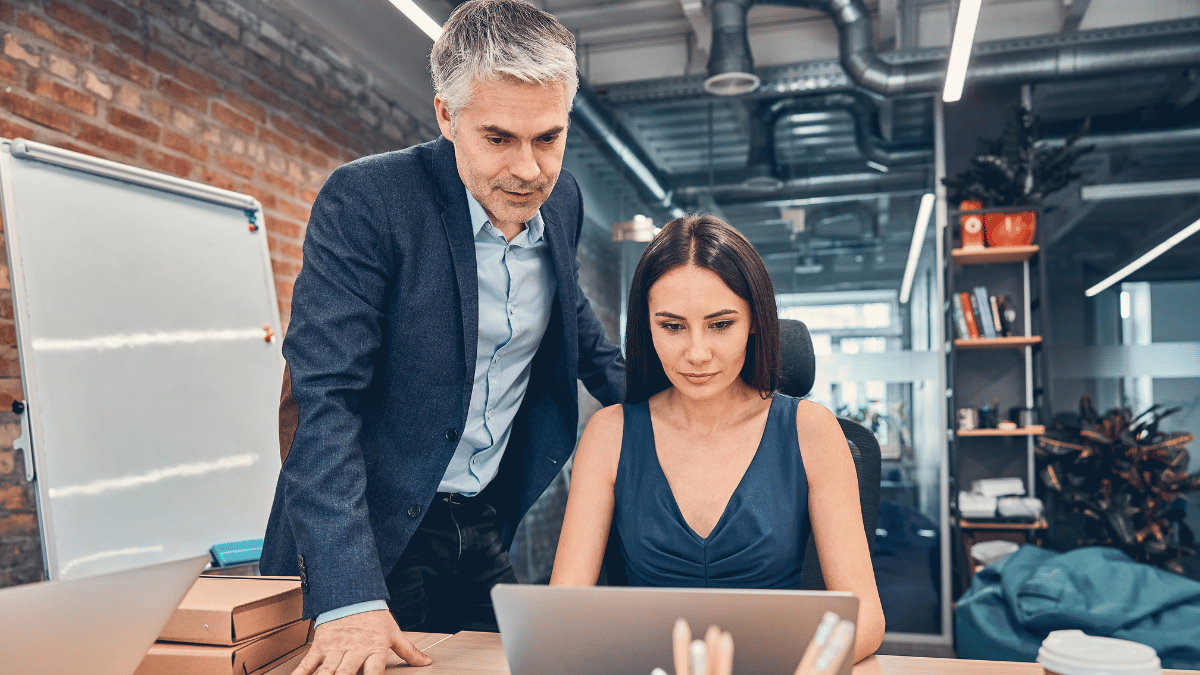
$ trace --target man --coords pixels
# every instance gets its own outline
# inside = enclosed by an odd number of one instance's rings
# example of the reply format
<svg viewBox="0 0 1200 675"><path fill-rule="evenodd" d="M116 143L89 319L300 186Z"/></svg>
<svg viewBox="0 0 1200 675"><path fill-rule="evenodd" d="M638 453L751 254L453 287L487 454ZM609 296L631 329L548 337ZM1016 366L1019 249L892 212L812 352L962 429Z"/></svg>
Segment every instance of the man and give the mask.
<svg viewBox="0 0 1200 675"><path fill-rule="evenodd" d="M313 205L283 353L288 364L281 403L281 451L284 457L260 566L265 574L301 576L305 617L317 617L313 646L295 673L380 674L391 650L415 666L431 663L400 631L496 630L489 592L494 583L516 581L506 555L518 521L558 472L574 447L577 424L577 378L606 406L623 395L623 360L602 329L577 283L576 246L583 222L578 185L561 167L571 102L578 85L573 36L551 16L520 0L474 0L457 8L430 53L441 139L405 150L363 158L335 170Z"/></svg>

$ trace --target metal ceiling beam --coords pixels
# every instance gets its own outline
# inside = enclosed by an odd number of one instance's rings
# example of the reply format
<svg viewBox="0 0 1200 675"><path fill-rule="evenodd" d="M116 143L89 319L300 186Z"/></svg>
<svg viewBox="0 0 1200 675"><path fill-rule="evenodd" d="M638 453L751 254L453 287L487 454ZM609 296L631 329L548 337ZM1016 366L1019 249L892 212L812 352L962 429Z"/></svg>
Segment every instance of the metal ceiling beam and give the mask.
<svg viewBox="0 0 1200 675"><path fill-rule="evenodd" d="M1091 0L1063 0L1067 8L1062 27L1062 32L1067 33L1074 32L1078 30L1089 8Z"/></svg>

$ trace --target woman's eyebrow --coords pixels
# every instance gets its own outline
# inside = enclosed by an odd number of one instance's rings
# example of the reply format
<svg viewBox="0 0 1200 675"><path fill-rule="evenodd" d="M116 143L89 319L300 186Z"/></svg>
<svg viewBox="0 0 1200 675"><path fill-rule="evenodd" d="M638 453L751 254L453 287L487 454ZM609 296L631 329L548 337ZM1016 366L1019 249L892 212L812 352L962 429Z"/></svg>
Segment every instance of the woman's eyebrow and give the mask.
<svg viewBox="0 0 1200 675"><path fill-rule="evenodd" d="M710 319L721 316L731 314L738 314L739 312L735 309L723 309L708 315L703 318Z"/></svg>

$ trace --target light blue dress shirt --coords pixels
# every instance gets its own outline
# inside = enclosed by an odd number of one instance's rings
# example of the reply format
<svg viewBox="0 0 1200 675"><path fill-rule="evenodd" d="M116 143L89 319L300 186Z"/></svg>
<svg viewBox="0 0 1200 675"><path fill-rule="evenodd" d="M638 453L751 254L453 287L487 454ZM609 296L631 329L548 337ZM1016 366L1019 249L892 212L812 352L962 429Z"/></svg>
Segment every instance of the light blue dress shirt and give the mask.
<svg viewBox="0 0 1200 675"><path fill-rule="evenodd" d="M481 492L496 475L511 433L512 425L527 388L532 359L547 328L557 288L540 212L524 224L526 228L509 242L491 222L481 204L467 190L467 199L474 236L479 286L479 331L472 394L465 427L458 445L438 488L438 492L453 492L472 497ZM323 613L317 617L316 625L361 612L388 609L384 600L359 603Z"/></svg>

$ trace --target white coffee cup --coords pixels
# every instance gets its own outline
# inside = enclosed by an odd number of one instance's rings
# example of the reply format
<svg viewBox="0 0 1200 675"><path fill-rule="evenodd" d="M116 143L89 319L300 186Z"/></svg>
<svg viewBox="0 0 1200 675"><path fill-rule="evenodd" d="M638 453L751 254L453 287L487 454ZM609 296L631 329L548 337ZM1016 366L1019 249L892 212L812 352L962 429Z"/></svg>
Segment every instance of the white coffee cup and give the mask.
<svg viewBox="0 0 1200 675"><path fill-rule="evenodd" d="M1090 636L1079 630L1060 630L1049 633L1040 647L1037 660L1044 668L1046 675L1162 675L1161 663L1154 648L1135 642L1113 638Z"/></svg>

